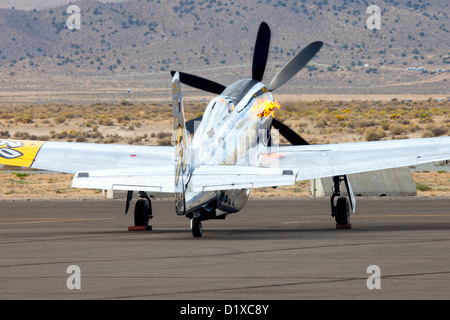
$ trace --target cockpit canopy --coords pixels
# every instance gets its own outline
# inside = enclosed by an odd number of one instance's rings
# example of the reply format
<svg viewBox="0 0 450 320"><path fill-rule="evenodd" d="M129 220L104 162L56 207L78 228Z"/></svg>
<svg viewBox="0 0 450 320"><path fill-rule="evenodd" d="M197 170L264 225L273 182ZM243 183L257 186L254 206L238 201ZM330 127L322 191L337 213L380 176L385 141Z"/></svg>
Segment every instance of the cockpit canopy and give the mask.
<svg viewBox="0 0 450 320"><path fill-rule="evenodd" d="M225 97L233 101L236 106L254 86L259 83L259 81L250 79L245 79L235 82L227 87L222 93L221 96Z"/></svg>

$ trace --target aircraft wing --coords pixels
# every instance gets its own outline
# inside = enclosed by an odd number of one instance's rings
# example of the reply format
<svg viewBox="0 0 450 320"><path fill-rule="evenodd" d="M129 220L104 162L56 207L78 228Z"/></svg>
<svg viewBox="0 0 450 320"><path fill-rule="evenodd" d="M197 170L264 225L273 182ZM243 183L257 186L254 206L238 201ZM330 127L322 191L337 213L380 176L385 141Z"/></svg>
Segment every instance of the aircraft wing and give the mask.
<svg viewBox="0 0 450 320"><path fill-rule="evenodd" d="M72 183L72 187L76 188L144 191L171 193L175 192L174 181L174 150L172 146L144 146L84 143L0 140L0 164L28 167L37 169L68 173L75 173ZM284 170L276 168L263 168L243 166L207 166L203 165L196 168L189 179L189 191L197 192L206 191L264 187L295 184L296 170Z"/></svg>
<svg viewBox="0 0 450 320"><path fill-rule="evenodd" d="M16 166L20 166L52 171L68 173L74 173L84 170L98 170L164 166L173 163L174 152L172 146L148 146L107 144L58 142L0 140L0 164Z"/></svg>
<svg viewBox="0 0 450 320"><path fill-rule="evenodd" d="M162 193L174 193L175 189L174 180L174 166L168 163L154 167L140 167L100 170L78 171L74 176L72 183L72 188L101 189L130 191L164 192Z"/></svg>
<svg viewBox="0 0 450 320"><path fill-rule="evenodd" d="M281 146L278 150L262 154L262 167L231 165L202 165L196 168L189 177L189 191L193 192L278 186L295 184L295 181L393 168L450 159L450 137L431 138L319 145ZM128 190L174 193L174 183L174 151L171 147L55 142L22 141L0 140L0 164L14 165L46 170L70 173L75 173L72 184L76 188Z"/></svg>
<svg viewBox="0 0 450 320"><path fill-rule="evenodd" d="M450 137L431 138L396 140L318 145L286 146L279 146L278 150L262 155L262 164L281 168L298 169L297 181L326 177L402 167L450 159Z"/></svg>

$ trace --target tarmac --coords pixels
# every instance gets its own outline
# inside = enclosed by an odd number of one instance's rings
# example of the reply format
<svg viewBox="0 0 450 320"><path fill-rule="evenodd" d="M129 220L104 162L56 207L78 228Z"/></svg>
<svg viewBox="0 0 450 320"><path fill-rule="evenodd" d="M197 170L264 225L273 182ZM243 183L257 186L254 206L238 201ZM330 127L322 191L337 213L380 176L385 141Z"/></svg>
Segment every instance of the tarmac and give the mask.
<svg viewBox="0 0 450 320"><path fill-rule="evenodd" d="M124 215L125 202L117 200L91 201L0 201L0 300L110 299L181 300L287 300L323 300L450 299L450 199L423 199L415 197L401 198L357 199L357 213L351 216L352 229L338 230L330 212L329 199L302 199L250 200L242 211L228 216L226 220L212 220L203 222L203 238L193 238L189 226L189 220L174 213L174 202L165 200L153 200L152 231L127 231L133 223L133 214Z"/></svg>

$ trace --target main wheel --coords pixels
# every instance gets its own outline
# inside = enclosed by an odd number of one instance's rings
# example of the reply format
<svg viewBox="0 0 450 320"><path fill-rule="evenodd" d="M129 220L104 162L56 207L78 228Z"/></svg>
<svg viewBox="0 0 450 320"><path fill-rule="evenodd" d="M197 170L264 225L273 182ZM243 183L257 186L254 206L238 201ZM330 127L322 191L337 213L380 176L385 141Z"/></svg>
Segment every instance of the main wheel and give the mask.
<svg viewBox="0 0 450 320"><path fill-rule="evenodd" d="M335 219L337 224L341 224L345 225L350 223L350 218L349 205L348 201L346 197L339 197L336 204L336 212Z"/></svg>
<svg viewBox="0 0 450 320"><path fill-rule="evenodd" d="M191 219L191 223L192 233L194 237L202 237L202 224L200 220L201 219L196 218L192 218L194 219Z"/></svg>
<svg viewBox="0 0 450 320"><path fill-rule="evenodd" d="M147 200L143 199L141 199L136 202L134 214L134 218L135 226L143 226L148 227L150 215L149 206Z"/></svg>

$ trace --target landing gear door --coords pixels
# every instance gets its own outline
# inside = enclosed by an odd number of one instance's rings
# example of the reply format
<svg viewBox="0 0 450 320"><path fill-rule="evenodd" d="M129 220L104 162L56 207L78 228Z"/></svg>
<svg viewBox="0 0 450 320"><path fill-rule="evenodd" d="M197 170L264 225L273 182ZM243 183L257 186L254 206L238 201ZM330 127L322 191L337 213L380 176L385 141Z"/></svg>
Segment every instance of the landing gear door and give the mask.
<svg viewBox="0 0 450 320"><path fill-rule="evenodd" d="M350 204L352 209L352 212L355 213L356 207L356 201L351 187L349 179L347 175L344 175L344 180L348 196L350 200Z"/></svg>

